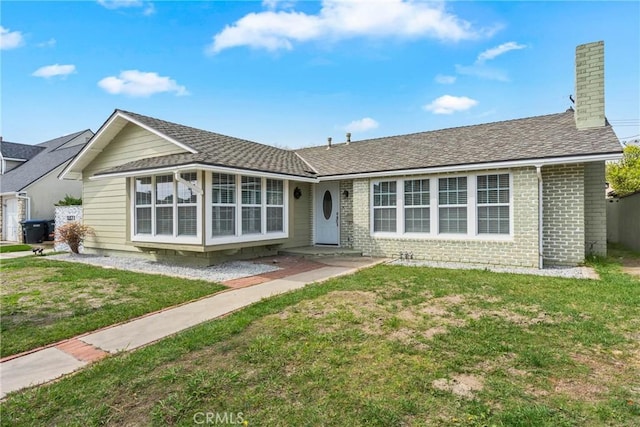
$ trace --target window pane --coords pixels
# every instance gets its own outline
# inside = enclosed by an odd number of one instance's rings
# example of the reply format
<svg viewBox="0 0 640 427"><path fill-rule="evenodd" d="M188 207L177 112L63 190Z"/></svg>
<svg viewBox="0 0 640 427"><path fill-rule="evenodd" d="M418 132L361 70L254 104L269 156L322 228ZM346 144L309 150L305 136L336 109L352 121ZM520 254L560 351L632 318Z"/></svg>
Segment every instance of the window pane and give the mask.
<svg viewBox="0 0 640 427"><path fill-rule="evenodd" d="M242 176L242 204L248 205L255 204L261 204L261 178Z"/></svg>
<svg viewBox="0 0 640 427"><path fill-rule="evenodd" d="M374 206L395 206L397 198L396 187L396 181L390 181L388 182L380 182L374 184Z"/></svg>
<svg viewBox="0 0 640 427"><path fill-rule="evenodd" d="M440 178L438 182L439 188L439 205L450 205L461 204L463 205L467 203L467 177L456 177L454 178Z"/></svg>
<svg viewBox="0 0 640 427"><path fill-rule="evenodd" d="M261 227L261 207L242 207L242 234L258 234L262 232Z"/></svg>
<svg viewBox="0 0 640 427"><path fill-rule="evenodd" d="M222 236L235 235L235 207L219 206L212 206L212 236Z"/></svg>
<svg viewBox="0 0 640 427"><path fill-rule="evenodd" d="M177 200L178 204L195 203L197 202L197 195L191 188L184 184L180 182L177 183L178 198ZM182 173L181 177L185 180L192 183L195 186L197 186L197 174L194 172L190 173Z"/></svg>
<svg viewBox="0 0 640 427"><path fill-rule="evenodd" d="M429 191L429 182L428 178L423 180L411 180L405 181L405 206L428 206L430 202Z"/></svg>
<svg viewBox="0 0 640 427"><path fill-rule="evenodd" d="M186 235L193 236L197 235L197 206L178 206L178 235Z"/></svg>
<svg viewBox="0 0 640 427"><path fill-rule="evenodd" d="M488 206L486 207L478 207L478 234L509 234L509 206Z"/></svg>
<svg viewBox="0 0 640 427"><path fill-rule="evenodd" d="M173 175L164 175L162 176L156 176L156 204L173 204Z"/></svg>
<svg viewBox="0 0 640 427"><path fill-rule="evenodd" d="M467 230L467 207L448 207L446 208L439 208L439 233L449 233L466 234Z"/></svg>
<svg viewBox="0 0 640 427"><path fill-rule="evenodd" d="M151 234L152 223L151 216L151 207L139 207L135 209L136 214L135 229L135 234Z"/></svg>
<svg viewBox="0 0 640 427"><path fill-rule="evenodd" d="M282 232L284 228L283 209L282 207L267 207L267 232Z"/></svg>
<svg viewBox="0 0 640 427"><path fill-rule="evenodd" d="M212 203L217 204L236 204L236 199L235 194L236 190L235 177L234 175L213 173L212 198Z"/></svg>
<svg viewBox="0 0 640 427"><path fill-rule="evenodd" d="M409 233L414 232L428 233L430 230L430 208L405 208L405 232Z"/></svg>
<svg viewBox="0 0 640 427"><path fill-rule="evenodd" d="M164 206L162 207L156 207L156 235L173 235L173 207L169 206L169 207Z"/></svg>
<svg viewBox="0 0 640 427"><path fill-rule="evenodd" d="M152 201L152 182L151 177L145 177L141 178L135 178L135 190L136 194L135 205L151 205Z"/></svg>
<svg viewBox="0 0 640 427"><path fill-rule="evenodd" d="M267 201L268 205L284 205L284 200L283 181L279 180L267 179L266 185L267 185L266 191Z"/></svg>
<svg viewBox="0 0 640 427"><path fill-rule="evenodd" d="M396 232L396 208L379 208L374 210L374 232Z"/></svg>

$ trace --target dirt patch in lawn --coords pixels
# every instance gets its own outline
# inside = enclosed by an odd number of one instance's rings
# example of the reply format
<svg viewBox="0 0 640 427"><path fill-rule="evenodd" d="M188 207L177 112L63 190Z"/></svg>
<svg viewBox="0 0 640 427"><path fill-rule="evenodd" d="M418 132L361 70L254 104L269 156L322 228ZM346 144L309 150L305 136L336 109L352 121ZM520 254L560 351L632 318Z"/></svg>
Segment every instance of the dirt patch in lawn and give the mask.
<svg viewBox="0 0 640 427"><path fill-rule="evenodd" d="M468 399L472 399L475 395L476 392L483 390L484 386L484 379L478 376L466 374L460 374L454 376L450 379L441 378L433 381L432 385L435 389L449 392L457 396Z"/></svg>

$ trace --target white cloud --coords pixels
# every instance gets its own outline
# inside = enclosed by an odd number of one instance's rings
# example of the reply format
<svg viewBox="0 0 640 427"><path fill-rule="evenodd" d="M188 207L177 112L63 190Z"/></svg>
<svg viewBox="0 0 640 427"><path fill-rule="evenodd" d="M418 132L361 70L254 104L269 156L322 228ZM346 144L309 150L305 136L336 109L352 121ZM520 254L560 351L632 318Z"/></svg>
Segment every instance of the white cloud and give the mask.
<svg viewBox="0 0 640 427"><path fill-rule="evenodd" d="M76 68L75 65L64 65L54 64L52 65L44 66L32 73L32 76L47 78L58 76L66 76L76 72Z"/></svg>
<svg viewBox="0 0 640 427"><path fill-rule="evenodd" d="M460 97L445 95L436 99L429 104L425 105L423 108L436 114L451 114L455 112L468 110L478 104L478 101L464 96Z"/></svg>
<svg viewBox="0 0 640 427"><path fill-rule="evenodd" d="M7 28L0 26L0 50L7 50L16 48L22 46L24 43L24 39L22 33L19 31L11 31Z"/></svg>
<svg viewBox="0 0 640 427"><path fill-rule="evenodd" d="M159 76L156 72L143 72L136 70L127 70L121 72L118 77L112 76L104 78L98 82L99 86L110 94L122 94L134 97L146 97L158 93L169 92L173 92L178 96L183 96L189 94L185 86L178 85L176 81L168 77Z"/></svg>
<svg viewBox="0 0 640 427"><path fill-rule="evenodd" d="M456 79L456 76L444 75L439 74L435 77L435 81L440 84L451 84L455 83Z"/></svg>
<svg viewBox="0 0 640 427"><path fill-rule="evenodd" d="M490 67L484 64L474 64L470 66L466 66L456 65L455 67L458 74L464 75L468 75L478 77L484 79L501 81L506 82L510 80L506 72L503 70Z"/></svg>
<svg viewBox="0 0 640 427"><path fill-rule="evenodd" d="M53 47L55 46L57 42L55 38L52 38L45 42L38 43L37 46L43 48L49 47Z"/></svg>
<svg viewBox="0 0 640 427"><path fill-rule="evenodd" d="M488 49L480 53L477 58L476 63L483 63L488 60L491 60L503 54L512 50L516 50L523 49L527 47L526 45L519 44L516 42L508 42L500 45L496 47Z"/></svg>
<svg viewBox="0 0 640 427"><path fill-rule="evenodd" d="M501 55L513 50L525 49L528 46L515 42L508 42L486 50L479 54L474 64L468 66L456 65L456 71L458 74L475 76L484 79L502 81L507 82L509 79L507 72L503 70L488 66L486 62L492 60Z"/></svg>
<svg viewBox="0 0 640 427"><path fill-rule="evenodd" d="M263 7L264 7L271 10L280 9L290 9L294 7L295 1L293 0L263 0L262 3Z"/></svg>
<svg viewBox="0 0 640 427"><path fill-rule="evenodd" d="M409 39L424 38L452 41L471 39L490 34L492 30L475 30L469 22L445 10L444 3L426 3L407 0L379 0L374 3L364 0L345 1L341 0L323 0L321 10L315 15L292 11L278 11L270 10L246 15L214 36L213 41L208 47L208 51L214 54L226 49L241 46L266 49L272 51L280 49L292 50L294 43L321 39L336 40L357 37L392 37ZM265 4L269 7L274 7L279 3L266 0Z"/></svg>
<svg viewBox="0 0 640 427"><path fill-rule="evenodd" d="M379 123L375 120L369 117L366 117L361 119L352 121L348 125L344 126L344 130L348 132L365 132L379 127Z"/></svg>
<svg viewBox="0 0 640 427"><path fill-rule="evenodd" d="M126 8L144 8L143 13L145 15L150 15L155 13L155 7L152 2L147 2L140 0L96 0L100 5L108 9L112 10Z"/></svg>

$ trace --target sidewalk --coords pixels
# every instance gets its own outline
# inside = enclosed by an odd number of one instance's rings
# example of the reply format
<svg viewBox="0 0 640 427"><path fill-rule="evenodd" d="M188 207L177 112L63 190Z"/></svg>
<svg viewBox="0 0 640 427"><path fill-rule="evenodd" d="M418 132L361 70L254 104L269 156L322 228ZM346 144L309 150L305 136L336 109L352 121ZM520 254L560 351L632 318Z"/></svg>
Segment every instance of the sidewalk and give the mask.
<svg viewBox="0 0 640 427"><path fill-rule="evenodd" d="M246 278L244 282L228 283L234 288L203 299L141 317L125 323L109 327L73 338L29 353L6 359L0 363L0 399L8 393L33 385L45 383L77 370L109 355L132 350L149 344L206 321L220 317L269 297L302 288L308 284L325 281L331 278L354 273L360 269L367 268L380 263L385 260L359 257L322 257L311 260L308 268L314 268L303 272L290 271L291 275L280 278L257 276Z"/></svg>

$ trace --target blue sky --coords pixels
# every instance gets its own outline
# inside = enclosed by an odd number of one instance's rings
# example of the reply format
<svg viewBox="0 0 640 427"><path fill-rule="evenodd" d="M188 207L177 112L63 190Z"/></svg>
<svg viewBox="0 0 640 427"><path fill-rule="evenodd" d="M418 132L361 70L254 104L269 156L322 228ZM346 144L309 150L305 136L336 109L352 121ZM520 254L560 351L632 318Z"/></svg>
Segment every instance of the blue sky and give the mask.
<svg viewBox="0 0 640 427"><path fill-rule="evenodd" d="M275 0L256 2L108 0L94 1L1 1L1 133L5 140L33 144L89 127L95 132L116 108L273 145L292 148L323 144L329 136L339 143L349 130L357 140L561 112L571 105L567 95L574 93L574 55L577 44L605 40L606 114L619 138L639 137L640 126L640 2L409 2L400 0L350 1L326 0L322 2Z"/></svg>

